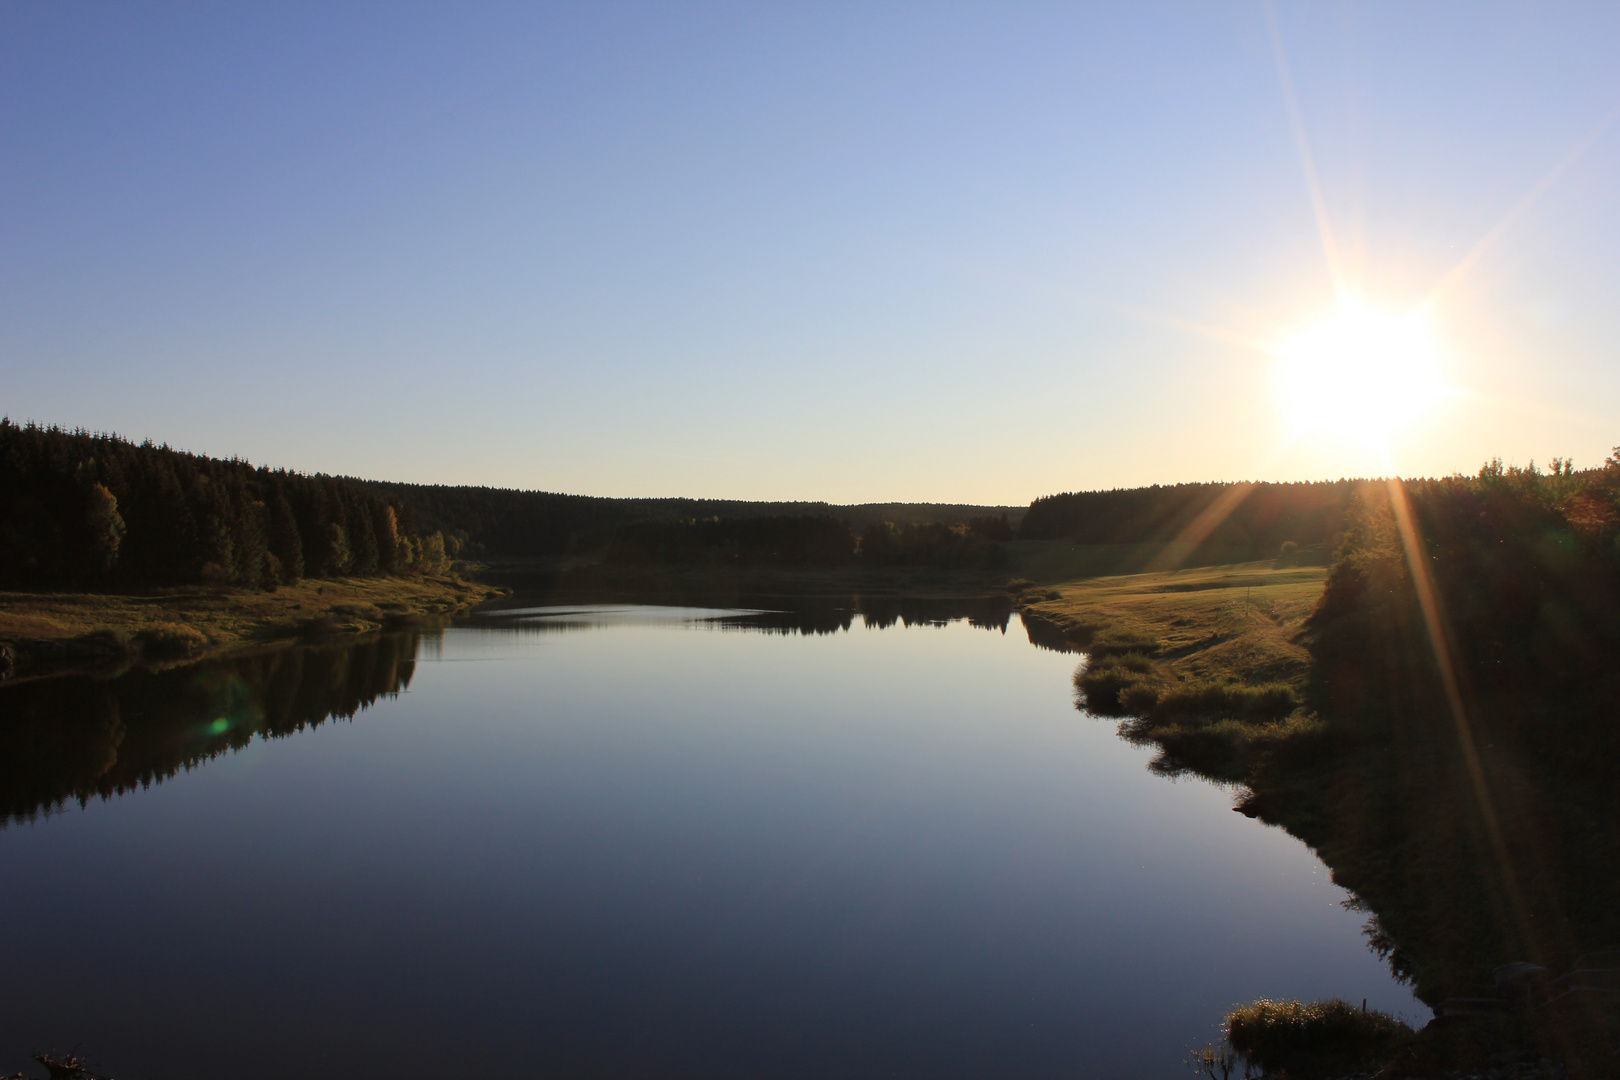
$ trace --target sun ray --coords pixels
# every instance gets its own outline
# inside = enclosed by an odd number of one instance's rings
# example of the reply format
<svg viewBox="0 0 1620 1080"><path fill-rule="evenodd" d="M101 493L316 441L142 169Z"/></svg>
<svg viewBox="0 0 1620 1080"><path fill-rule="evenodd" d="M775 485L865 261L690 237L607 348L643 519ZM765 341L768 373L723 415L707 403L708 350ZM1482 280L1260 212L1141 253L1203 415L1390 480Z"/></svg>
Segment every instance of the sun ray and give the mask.
<svg viewBox="0 0 1620 1080"><path fill-rule="evenodd" d="M1215 500L1182 529L1144 568L1146 572L1162 572L1178 569L1194 549L1228 518L1255 487L1253 482L1241 482L1228 485Z"/></svg>
<svg viewBox="0 0 1620 1080"><path fill-rule="evenodd" d="M1488 781L1480 756L1452 653L1446 621L1439 594L1430 576L1428 557L1420 544L1403 480L1392 476L1386 483L1392 513L1433 656L1456 734L1464 765L1497 866L1502 887L1518 927L1527 942L1534 937L1523 892L1510 857Z"/></svg>
<svg viewBox="0 0 1620 1080"><path fill-rule="evenodd" d="M1322 245L1329 275L1336 295L1342 298L1347 294L1337 243L1297 97L1280 29L1271 0L1264 0L1263 7L1284 100Z"/></svg>
<svg viewBox="0 0 1620 1080"><path fill-rule="evenodd" d="M1610 432L1613 426L1612 416L1576 410L1549 403L1524 394L1512 395L1488 392L1483 390L1458 388L1454 392L1460 401L1474 407L1496 407L1519 414L1532 413L1566 425L1577 425L1598 433Z"/></svg>
<svg viewBox="0 0 1620 1080"><path fill-rule="evenodd" d="M1579 162L1620 118L1620 108L1616 108L1597 125L1548 173L1509 209L1452 268L1444 274L1419 306L1423 310L1434 307L1449 290L1477 264L1485 254L1513 228L1556 183L1559 179Z"/></svg>
<svg viewBox="0 0 1620 1080"><path fill-rule="evenodd" d="M1260 351L1266 351L1268 343L1257 337L1215 324L1173 315L1134 305L1122 304L1109 304L1110 308L1129 317L1142 321L1176 328L1204 338Z"/></svg>

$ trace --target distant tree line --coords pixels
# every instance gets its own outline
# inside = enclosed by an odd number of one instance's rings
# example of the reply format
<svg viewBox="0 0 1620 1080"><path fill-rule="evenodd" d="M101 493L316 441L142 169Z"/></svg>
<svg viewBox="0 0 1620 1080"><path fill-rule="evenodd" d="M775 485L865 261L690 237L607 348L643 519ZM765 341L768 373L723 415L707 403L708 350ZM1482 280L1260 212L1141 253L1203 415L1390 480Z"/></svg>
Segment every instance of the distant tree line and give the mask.
<svg viewBox="0 0 1620 1080"><path fill-rule="evenodd" d="M672 538L693 523L718 519L729 522L768 518L799 522L816 535L821 526L808 524L828 517L844 522L855 536L870 525L888 522L900 526L941 522L963 523L977 517L1004 521L1022 509L953 504L901 503L835 505L822 502L771 502L669 498L605 498L534 491L467 486L426 485L365 481L366 487L380 498L412 508L422 530L438 531L464 545L468 555L498 559L543 558L602 551L617 544L622 554L664 544L689 545L697 542L695 533L678 541ZM740 543L745 530L739 525L726 525L726 540L715 532L698 546L725 548ZM780 537L783 525L765 526L758 536ZM759 550L746 558L769 558L764 552L773 541L761 540ZM661 541L655 524L667 525L673 531ZM821 541L806 536L806 553ZM1012 526L1006 526L1006 539L1012 536Z"/></svg>
<svg viewBox="0 0 1620 1080"><path fill-rule="evenodd" d="M847 565L855 561L856 540L847 523L829 516L801 515L674 521L648 521L623 526L616 531L606 549L606 560L609 564L666 566L691 565L749 567L825 567Z"/></svg>
<svg viewBox="0 0 1620 1080"><path fill-rule="evenodd" d="M962 525L951 526L940 522L897 524L890 522L870 523L862 532L859 553L863 563L876 566L926 566L940 568L992 569L1005 561L999 541L1011 538L1011 530L1003 516L979 516Z"/></svg>
<svg viewBox="0 0 1620 1080"><path fill-rule="evenodd" d="M411 506L382 498L366 486L352 480L256 467L244 461L215 459L109 435L0 420L0 584L20 588L91 588L202 583L269 589L307 577L362 576L446 569L447 553L442 535L419 536Z"/></svg>
<svg viewBox="0 0 1620 1080"><path fill-rule="evenodd" d="M1036 499L1022 519L1017 536L1025 540L1065 540L1078 544L1116 544L1171 541L1190 536L1209 546L1248 551L1253 558L1275 556L1286 542L1302 547L1331 550L1336 544L1357 485L1351 480L1333 482L1232 484L1197 483L1059 494ZM1225 497L1232 505L1216 506Z"/></svg>
<svg viewBox="0 0 1620 1080"><path fill-rule="evenodd" d="M988 568L1000 564L999 541L1012 535L1005 516L980 516L965 524L871 522L858 536L847 520L829 515L780 515L752 517L651 521L634 523L617 528L607 546L605 560L609 565L671 567L828 567L860 565L893 567Z"/></svg>

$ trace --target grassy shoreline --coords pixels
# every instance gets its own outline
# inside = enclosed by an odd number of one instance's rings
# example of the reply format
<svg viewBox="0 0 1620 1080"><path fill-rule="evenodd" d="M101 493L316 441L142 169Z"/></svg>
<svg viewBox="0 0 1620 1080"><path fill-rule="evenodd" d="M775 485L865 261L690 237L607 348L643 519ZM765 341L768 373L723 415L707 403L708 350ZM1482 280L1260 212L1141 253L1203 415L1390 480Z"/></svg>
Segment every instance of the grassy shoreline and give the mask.
<svg viewBox="0 0 1620 1080"><path fill-rule="evenodd" d="M1250 784L1260 759L1285 743L1297 745L1321 738L1324 726L1310 706L1311 657L1301 638L1305 624L1323 590L1326 569L1271 560L1082 578L1044 587L1027 584L1019 597L1019 608L1060 628L1072 647L1088 656L1074 677L1078 706L1095 715L1120 719L1120 734L1135 743L1156 746L1161 751L1151 768L1168 776L1191 772L1219 781Z"/></svg>
<svg viewBox="0 0 1620 1080"><path fill-rule="evenodd" d="M1151 656L1162 673L1179 680L1216 680L1278 682L1304 687L1311 657L1296 638L1322 591L1327 568L1316 566L1280 566L1269 560L1208 567L1084 578L1025 590L1020 607L1063 628L1078 646L1103 652L1141 651Z"/></svg>
<svg viewBox="0 0 1620 1080"><path fill-rule="evenodd" d="M123 594L0 592L0 639L12 681L135 663L162 664L221 655L270 642L312 635L361 634L456 614L505 591L458 576L422 576L310 579L269 592L192 587Z"/></svg>
<svg viewBox="0 0 1620 1080"><path fill-rule="evenodd" d="M1018 607L1057 626L1087 659L1076 673L1077 704L1092 714L1119 719L1121 736L1159 751L1150 768L1165 775L1192 775L1238 785L1237 811L1288 831L1312 848L1368 918L1368 944L1430 1006L1451 998L1499 998L1494 972L1502 964L1528 959L1555 974L1584 966L1580 955L1614 941L1612 821L1616 806L1601 763L1576 773L1509 741L1501 726L1483 729L1472 755L1464 753L1442 707L1420 705L1370 724L1335 695L1359 685L1323 660L1321 615L1307 625L1328 580L1327 568L1248 563L1025 584ZM1614 1076L1620 1005L1611 999L1578 1001L1528 1014L1441 1016L1420 1032L1401 1034L1383 1051L1323 1076L1384 1064L1400 1075L1433 1076L1527 1055L1559 1062L1574 1076ZM1392 619L1370 624L1396 656L1426 657L1425 641L1393 638L1403 625ZM1502 825L1494 841L1478 821L1482 786ZM1331 1038L1301 1042L1300 1053L1325 1053Z"/></svg>

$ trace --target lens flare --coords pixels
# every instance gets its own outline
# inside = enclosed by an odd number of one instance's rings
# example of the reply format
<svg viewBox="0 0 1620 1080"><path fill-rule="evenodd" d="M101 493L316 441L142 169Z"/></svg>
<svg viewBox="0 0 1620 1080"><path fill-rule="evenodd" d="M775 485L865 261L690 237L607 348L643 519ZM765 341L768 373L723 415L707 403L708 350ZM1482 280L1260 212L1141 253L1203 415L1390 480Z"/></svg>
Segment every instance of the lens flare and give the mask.
<svg viewBox="0 0 1620 1080"><path fill-rule="evenodd" d="M1355 442L1373 448L1386 448L1390 438L1432 410L1445 395L1435 346L1427 322L1420 314L1397 316L1349 300L1332 315L1304 329L1277 347L1276 388L1279 406L1296 436L1321 435Z"/></svg>

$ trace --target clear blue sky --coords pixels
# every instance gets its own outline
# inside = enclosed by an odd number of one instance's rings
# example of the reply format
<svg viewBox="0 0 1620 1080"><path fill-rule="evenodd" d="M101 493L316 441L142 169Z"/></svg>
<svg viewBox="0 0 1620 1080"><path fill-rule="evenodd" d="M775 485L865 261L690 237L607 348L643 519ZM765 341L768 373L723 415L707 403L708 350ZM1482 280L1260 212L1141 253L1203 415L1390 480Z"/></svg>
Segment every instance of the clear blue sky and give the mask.
<svg viewBox="0 0 1620 1080"><path fill-rule="evenodd" d="M1337 305L1265 8L1258 3L208 4L11 3L0 12L0 412L290 467L425 482L485 483L595 494L1019 502L1050 491L1187 480L1323 478L1388 467L1410 475L1473 469L1487 456L1596 464L1620 438L1620 133L1620 4L1279 4L1274 18L1345 282L1374 305L1405 312L1504 222L1429 312L1449 395L1380 452L1311 432L1295 439L1272 394L1273 344Z"/></svg>

